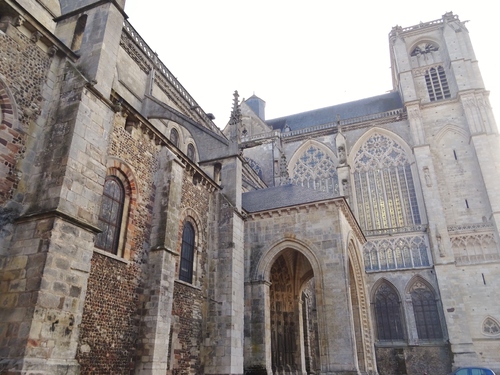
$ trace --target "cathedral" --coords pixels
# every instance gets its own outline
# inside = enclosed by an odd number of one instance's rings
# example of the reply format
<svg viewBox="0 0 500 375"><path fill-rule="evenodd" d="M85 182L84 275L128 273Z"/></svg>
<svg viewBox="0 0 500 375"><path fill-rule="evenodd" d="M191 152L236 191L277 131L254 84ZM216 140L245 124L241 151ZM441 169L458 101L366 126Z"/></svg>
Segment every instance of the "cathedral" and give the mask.
<svg viewBox="0 0 500 375"><path fill-rule="evenodd" d="M126 19L125 0L0 0L0 373L8 375L117 374L161 375L208 374L216 375L311 374L338 375L446 375L458 367L476 365L500 371L500 161L498 132L466 25L451 11L436 19L413 26L388 28L393 89L381 95L273 119L265 117L265 101L254 95L244 100L234 91L229 122L222 131L213 123L214 115L205 112Z"/></svg>

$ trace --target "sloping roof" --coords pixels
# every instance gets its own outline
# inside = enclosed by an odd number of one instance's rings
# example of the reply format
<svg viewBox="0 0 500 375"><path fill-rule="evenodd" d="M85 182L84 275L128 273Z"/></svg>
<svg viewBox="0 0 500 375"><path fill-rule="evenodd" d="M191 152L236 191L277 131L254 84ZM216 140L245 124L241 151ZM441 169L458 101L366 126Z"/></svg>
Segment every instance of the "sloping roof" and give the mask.
<svg viewBox="0 0 500 375"><path fill-rule="evenodd" d="M248 212L255 212L292 206L326 200L339 196L332 193L323 191L315 190L300 186L292 185L290 184L247 192L242 194L242 205L244 210Z"/></svg>
<svg viewBox="0 0 500 375"><path fill-rule="evenodd" d="M313 126L331 123L337 121L337 114L341 120L386 112L397 109L403 108L403 104L400 97L399 92L392 92L381 95L372 97L314 110L278 118L265 121L266 123L274 129L283 129L285 125L289 125L290 131L307 128Z"/></svg>

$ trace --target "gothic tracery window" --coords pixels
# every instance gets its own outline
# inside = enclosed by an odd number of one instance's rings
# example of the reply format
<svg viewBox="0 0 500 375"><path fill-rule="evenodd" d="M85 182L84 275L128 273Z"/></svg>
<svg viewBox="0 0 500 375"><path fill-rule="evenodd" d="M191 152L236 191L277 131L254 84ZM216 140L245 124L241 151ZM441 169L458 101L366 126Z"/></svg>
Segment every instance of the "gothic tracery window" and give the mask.
<svg viewBox="0 0 500 375"><path fill-rule="evenodd" d="M104 185L104 189L99 216L98 221L98 225L102 232L97 235L95 245L96 247L116 255L118 251L119 240L125 197L125 190L120 180L114 176L108 176L105 181Z"/></svg>
<svg viewBox="0 0 500 375"><path fill-rule="evenodd" d="M292 183L296 185L304 186L312 189L326 191L339 194L338 178L336 170L336 165L330 156L318 147L312 145L305 150L292 167L293 174Z"/></svg>
<svg viewBox="0 0 500 375"><path fill-rule="evenodd" d="M400 303L398 294L390 286L384 283L378 288L375 298L375 314L377 329L377 339L383 341L387 341L404 340L404 335Z"/></svg>
<svg viewBox="0 0 500 375"><path fill-rule="evenodd" d="M430 265L427 249L428 247L424 235L420 234L398 236L381 239L375 238L370 238L364 246L363 250L364 254L365 270L370 271L376 271L396 269L414 268L419 267L425 267Z"/></svg>
<svg viewBox="0 0 500 375"><path fill-rule="evenodd" d="M394 140L382 134L374 133L362 146L355 155L354 166L354 183L356 194L358 218L363 229L370 230L404 227L422 223L421 221L410 163L408 156L402 147Z"/></svg>
<svg viewBox="0 0 500 375"><path fill-rule="evenodd" d="M483 333L489 336L495 336L500 335L500 325L497 321L490 317L488 317L483 323L483 327L482 329Z"/></svg>
<svg viewBox="0 0 500 375"><path fill-rule="evenodd" d="M410 290L416 325L418 338L422 340L442 339L443 336L436 298L432 290L427 285L420 281L416 281L412 286Z"/></svg>
<svg viewBox="0 0 500 375"><path fill-rule="evenodd" d="M421 43L415 47L411 53L411 56L417 56L429 53L434 51L438 51L439 47L431 43Z"/></svg>
<svg viewBox="0 0 500 375"><path fill-rule="evenodd" d="M451 97L449 86L447 81L446 74L442 66L438 66L430 69L426 72L425 77L427 87L430 101L434 101L438 100L447 99Z"/></svg>

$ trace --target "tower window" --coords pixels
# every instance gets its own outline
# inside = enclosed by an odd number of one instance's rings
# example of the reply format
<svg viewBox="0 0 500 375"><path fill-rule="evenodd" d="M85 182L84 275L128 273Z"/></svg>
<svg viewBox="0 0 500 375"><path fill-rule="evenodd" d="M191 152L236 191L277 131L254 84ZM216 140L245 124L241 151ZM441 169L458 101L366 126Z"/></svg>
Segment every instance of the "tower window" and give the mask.
<svg viewBox="0 0 500 375"><path fill-rule="evenodd" d="M451 96L445 72L442 66L436 68L432 68L426 72L425 78L430 100L431 101L446 99L450 98Z"/></svg>
<svg viewBox="0 0 500 375"><path fill-rule="evenodd" d="M181 280L192 284L193 275L194 253L195 234L194 229L191 223L186 222L184 226L182 237L181 254L179 278Z"/></svg>

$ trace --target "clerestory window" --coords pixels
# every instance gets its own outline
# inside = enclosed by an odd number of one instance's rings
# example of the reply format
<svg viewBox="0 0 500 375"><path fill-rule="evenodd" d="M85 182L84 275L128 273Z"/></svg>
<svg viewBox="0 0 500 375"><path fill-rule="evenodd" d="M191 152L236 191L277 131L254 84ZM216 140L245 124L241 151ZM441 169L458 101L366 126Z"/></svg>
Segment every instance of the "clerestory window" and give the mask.
<svg viewBox="0 0 500 375"><path fill-rule="evenodd" d="M291 180L292 184L319 190L326 191L339 194L338 176L336 170L336 164L332 158L323 150L315 145L311 145L306 149L296 161L292 168L293 176Z"/></svg>
<svg viewBox="0 0 500 375"><path fill-rule="evenodd" d="M170 140L177 148L179 144L179 135L178 131L174 128L172 128L170 132Z"/></svg>
<svg viewBox="0 0 500 375"><path fill-rule="evenodd" d="M187 147L187 156L191 161L195 161L195 149L193 145L194 144L189 143Z"/></svg>
<svg viewBox="0 0 500 375"><path fill-rule="evenodd" d="M358 216L361 227L367 231L411 226L421 224L421 220L410 162L408 155L398 142L382 134L374 133L362 146L355 155L353 176L356 195L356 200Z"/></svg>

